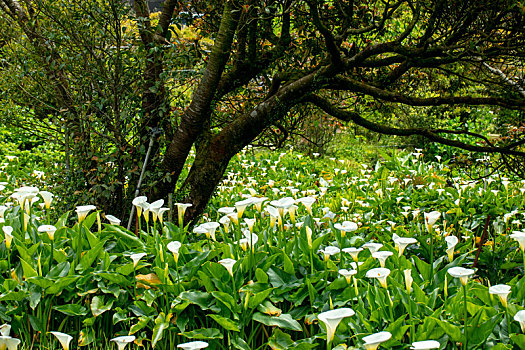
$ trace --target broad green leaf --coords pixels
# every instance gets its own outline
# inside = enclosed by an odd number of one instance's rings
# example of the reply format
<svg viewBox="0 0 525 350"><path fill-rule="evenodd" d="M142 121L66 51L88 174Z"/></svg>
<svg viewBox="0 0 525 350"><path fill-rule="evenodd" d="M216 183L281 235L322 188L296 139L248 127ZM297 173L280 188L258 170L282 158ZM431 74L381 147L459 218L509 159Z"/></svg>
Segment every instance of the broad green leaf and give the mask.
<svg viewBox="0 0 525 350"><path fill-rule="evenodd" d="M90 306L93 316L97 317L98 316L107 311L111 309L114 301L112 300L106 304L104 304L104 300L103 296L94 296L91 302Z"/></svg>
<svg viewBox="0 0 525 350"><path fill-rule="evenodd" d="M0 296L0 301L20 301L24 299L29 296L28 295L27 292L21 291L16 291L18 292L12 291L9 292Z"/></svg>
<svg viewBox="0 0 525 350"><path fill-rule="evenodd" d="M212 307L213 302L213 298L211 294L209 293L197 291L186 291L182 293L181 293L179 297L184 300L186 300L190 302L199 306L203 310L211 309Z"/></svg>
<svg viewBox="0 0 525 350"><path fill-rule="evenodd" d="M272 336L269 338L268 343L271 349L276 350L288 350L293 344L294 343L290 335L281 331L280 329L276 328L273 332Z"/></svg>
<svg viewBox="0 0 525 350"><path fill-rule="evenodd" d="M215 320L222 327L227 330L236 332L240 332L240 330L237 323L233 321L232 320L216 314L209 314L208 316Z"/></svg>
<svg viewBox="0 0 525 350"><path fill-rule="evenodd" d="M82 330L81 329L80 335L78 341L78 345L81 346L86 346L94 342L95 341L95 337L93 328L87 328Z"/></svg>
<svg viewBox="0 0 525 350"><path fill-rule="evenodd" d="M460 327L454 325L448 322L435 318L431 317L443 330L450 337L452 341L458 342L462 341L462 335Z"/></svg>
<svg viewBox="0 0 525 350"><path fill-rule="evenodd" d="M47 288L55 283L53 280L43 277L42 277L36 276L38 277L32 277L27 279L27 282L30 283L34 284L43 288Z"/></svg>
<svg viewBox="0 0 525 350"><path fill-rule="evenodd" d="M42 320L37 317L34 316L34 315L30 315L28 316L30 324L34 331L38 332L42 332L43 330Z"/></svg>
<svg viewBox="0 0 525 350"><path fill-rule="evenodd" d="M129 286L132 284L126 277L116 273L107 273L101 272L103 273L98 273L98 275L108 280L121 286L122 287Z"/></svg>
<svg viewBox="0 0 525 350"><path fill-rule="evenodd" d="M278 316L268 316L257 311L252 317L252 319L268 326L275 326L284 329L296 331L301 331L303 330L298 322L292 318L289 314L282 314Z"/></svg>
<svg viewBox="0 0 525 350"><path fill-rule="evenodd" d="M169 327L169 322L171 317L171 313L166 317L164 313L160 313L156 319L155 320L155 325L153 329L152 342L152 348L155 348L156 344L162 339L164 331L165 330Z"/></svg>
<svg viewBox="0 0 525 350"><path fill-rule="evenodd" d="M183 332L179 334L189 339L211 340L212 339L222 339L223 337L222 333L217 329L215 328L200 328L202 329L198 329L187 332Z"/></svg>
<svg viewBox="0 0 525 350"><path fill-rule="evenodd" d="M53 309L62 313L69 316L83 316L87 315L88 309L80 305L76 304L66 304L64 305L59 305L53 306Z"/></svg>
<svg viewBox="0 0 525 350"><path fill-rule="evenodd" d="M129 231L119 226L105 225L104 229L101 233L101 239L110 238L116 239L121 242L129 248L139 248L144 250L145 244L136 236Z"/></svg>
<svg viewBox="0 0 525 350"><path fill-rule="evenodd" d="M147 326L149 322L153 320L153 318L148 316L140 316L138 322L130 328L129 335L133 334L141 330L146 326Z"/></svg>
<svg viewBox="0 0 525 350"><path fill-rule="evenodd" d="M24 259L20 258L20 260L25 278L37 277L38 275L38 274L34 268L27 262Z"/></svg>
<svg viewBox="0 0 525 350"><path fill-rule="evenodd" d="M263 283L268 283L268 275L262 269L258 268L257 268L255 272L255 276L258 282Z"/></svg>
<svg viewBox="0 0 525 350"><path fill-rule="evenodd" d="M255 294L251 296L248 303L248 307L251 309L256 307L260 305L270 294L272 292L273 288L269 288L269 289L263 291Z"/></svg>
<svg viewBox="0 0 525 350"><path fill-rule="evenodd" d="M56 294L60 293L63 289L73 284L76 280L80 278L80 276L75 276L71 275L73 276L67 276L60 278L52 285L46 289L46 294Z"/></svg>
<svg viewBox="0 0 525 350"><path fill-rule="evenodd" d="M293 275L295 272L293 263L290 258L287 254L283 253L283 261L284 271L289 274Z"/></svg>
<svg viewBox="0 0 525 350"><path fill-rule="evenodd" d="M96 246L85 253L82 257L80 261L79 265L77 265L76 270L84 271L88 269L93 263L100 254L104 247L105 241L100 241Z"/></svg>
<svg viewBox="0 0 525 350"><path fill-rule="evenodd" d="M215 298L215 299L219 301L227 307L231 312L235 314L236 312L238 307L233 297L229 294L223 292L215 291L210 294Z"/></svg>

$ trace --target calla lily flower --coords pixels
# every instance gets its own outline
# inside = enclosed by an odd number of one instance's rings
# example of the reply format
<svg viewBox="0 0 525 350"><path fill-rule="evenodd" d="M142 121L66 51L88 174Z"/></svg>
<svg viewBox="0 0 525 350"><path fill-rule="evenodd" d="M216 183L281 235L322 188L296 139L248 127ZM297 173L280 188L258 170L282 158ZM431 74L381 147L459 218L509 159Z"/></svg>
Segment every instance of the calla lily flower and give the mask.
<svg viewBox="0 0 525 350"><path fill-rule="evenodd" d="M229 258L228 258L218 261L218 263L222 265L228 270L229 274L233 277L233 268L235 264L237 261L233 259Z"/></svg>
<svg viewBox="0 0 525 350"><path fill-rule="evenodd" d="M341 308L338 309L327 311L319 314L317 317L325 326L327 331L327 343L331 343L333 339L338 325L343 318L354 316L355 312L350 308Z"/></svg>
<svg viewBox="0 0 525 350"><path fill-rule="evenodd" d="M434 340L424 340L426 341L421 341L413 342L411 348L409 349L416 350L426 350L439 349L441 345L438 341Z"/></svg>
<svg viewBox="0 0 525 350"><path fill-rule="evenodd" d="M305 230L306 232L306 234L308 246L311 250L313 244L312 240L312 236L313 232L311 228L308 226L306 226Z"/></svg>
<svg viewBox="0 0 525 350"><path fill-rule="evenodd" d="M428 231L429 230L430 232L430 230L435 224L440 217L441 215L442 214L438 211L432 211L428 213L424 213L424 216Z"/></svg>
<svg viewBox="0 0 525 350"><path fill-rule="evenodd" d="M230 232L229 231L229 226L231 221L229 217L228 216L224 216L220 218L219 223L223 225L224 231L226 233Z"/></svg>
<svg viewBox="0 0 525 350"><path fill-rule="evenodd" d="M342 225L338 223L334 224L334 228L335 228L341 231L341 235L344 236L345 236L346 233L355 231L358 229L358 225L354 222L350 221L343 221Z"/></svg>
<svg viewBox="0 0 525 350"><path fill-rule="evenodd" d="M247 207L253 204L253 200L251 197L237 202L235 203L235 207L237 211L237 215L238 219L242 218L244 212Z"/></svg>
<svg viewBox="0 0 525 350"><path fill-rule="evenodd" d="M412 286L413 280L410 269L405 269L404 272L405 283L407 292L410 294L412 290Z"/></svg>
<svg viewBox="0 0 525 350"><path fill-rule="evenodd" d="M215 235L216 229L221 225L217 222L207 222L202 224L199 226L207 231L207 236L212 238L213 241L216 241L216 237Z"/></svg>
<svg viewBox="0 0 525 350"><path fill-rule="evenodd" d="M278 209L281 218L285 217L284 216L284 210L286 210L290 207L295 204L295 200L293 198L289 197L285 197L278 200L271 201L270 204L274 207Z"/></svg>
<svg viewBox="0 0 525 350"><path fill-rule="evenodd" d="M46 191L40 191L39 194L42 198L44 201L44 205L46 209L49 209L51 205L52 200L54 195L50 192Z"/></svg>
<svg viewBox="0 0 525 350"><path fill-rule="evenodd" d="M349 285L351 283L351 279L353 275L357 274L357 271L355 270L340 269L338 272L339 272L339 274L343 276L346 280Z"/></svg>
<svg viewBox="0 0 525 350"><path fill-rule="evenodd" d="M329 246L324 249L319 250L319 252L323 253L324 259L326 262L332 254L333 255L334 255L340 252L340 249L334 246Z"/></svg>
<svg viewBox="0 0 525 350"><path fill-rule="evenodd" d="M69 346L71 341L73 338L73 337L65 333L52 331L53 332L48 332L54 335L57 338L61 345L64 350L69 350Z"/></svg>
<svg viewBox="0 0 525 350"><path fill-rule="evenodd" d="M275 221L278 220L280 225L281 221L282 220L281 215L278 209L270 205L268 205L265 207L265 211L270 215L270 226L273 228L275 225Z"/></svg>
<svg viewBox="0 0 525 350"><path fill-rule="evenodd" d="M132 259L133 263L133 267L136 268L139 262L143 257L147 255L146 253L137 253L135 254L131 254L130 257Z"/></svg>
<svg viewBox="0 0 525 350"><path fill-rule="evenodd" d="M185 343L177 345L177 347L186 350L197 350L202 349L208 347L209 344L207 342L199 341L193 341L191 342Z"/></svg>
<svg viewBox="0 0 525 350"><path fill-rule="evenodd" d="M379 346L382 343L387 341L392 337L391 333L386 331L382 331L382 332L375 333L368 336L363 337L362 339L365 343L364 344L366 350L376 350Z"/></svg>
<svg viewBox="0 0 525 350"><path fill-rule="evenodd" d="M47 233L50 240L54 240L54 233L55 233L57 229L55 226L51 225L42 225L38 227L38 232L44 233L43 232Z"/></svg>
<svg viewBox="0 0 525 350"><path fill-rule="evenodd" d="M400 237L395 234L393 239L398 253L399 258L403 253L405 249L408 245L417 243L417 241L415 238L407 237Z"/></svg>
<svg viewBox="0 0 525 350"><path fill-rule="evenodd" d="M247 230L243 232L244 235L248 245L251 247L252 247L257 243L259 238L257 234L251 232Z"/></svg>
<svg viewBox="0 0 525 350"><path fill-rule="evenodd" d="M90 211L95 210L96 210L96 206L92 205L86 205L84 206L80 206L76 207L76 211L78 216L78 221L80 222L84 221Z"/></svg>
<svg viewBox="0 0 525 350"><path fill-rule="evenodd" d="M167 247L170 252L172 252L173 255L176 262L178 262L179 252L180 249L182 245L181 242L177 241L171 241L173 242L168 243Z"/></svg>
<svg viewBox="0 0 525 350"><path fill-rule="evenodd" d="M525 232L519 231L513 231L513 233L509 236L513 239L518 242L520 247L522 251L525 251Z"/></svg>
<svg viewBox="0 0 525 350"><path fill-rule="evenodd" d="M253 204L256 208L259 213L262 211L262 204L269 198L265 197L254 197L252 198Z"/></svg>
<svg viewBox="0 0 525 350"><path fill-rule="evenodd" d="M459 241L457 237L452 235L453 236L449 236L445 237L445 240L447 244L447 249L446 251L450 262L452 262L453 261L454 249L456 245L457 245Z"/></svg>
<svg viewBox="0 0 525 350"><path fill-rule="evenodd" d="M168 208L163 207L159 209L157 214L159 222L162 224L163 222L163 214L168 211L170 211L170 209Z"/></svg>
<svg viewBox="0 0 525 350"><path fill-rule="evenodd" d="M383 268L385 267L386 261L386 260L388 257L393 255L393 252L389 251L379 251L372 253L372 257L376 259L380 262L380 266Z"/></svg>
<svg viewBox="0 0 525 350"><path fill-rule="evenodd" d="M226 215L233 213L236 210L235 207L222 207L218 209L218 213L220 213Z"/></svg>
<svg viewBox="0 0 525 350"><path fill-rule="evenodd" d="M351 255L351 256L354 261L358 261L358 256L361 251L363 251L363 248L359 248L352 247L348 248L343 248L342 251Z"/></svg>
<svg viewBox="0 0 525 350"><path fill-rule="evenodd" d="M256 222L256 220L254 217L253 219L245 218L244 221L248 226L250 232L253 232L253 228Z"/></svg>
<svg viewBox="0 0 525 350"><path fill-rule="evenodd" d="M136 338L135 336L118 336L120 337L116 337L110 340L111 341L115 342L117 344L118 350L124 350L126 346L130 343L134 342Z"/></svg>
<svg viewBox="0 0 525 350"><path fill-rule="evenodd" d="M135 198L134 198L132 202L132 203L135 207L137 211L137 215L140 217L142 214L142 204L148 201L146 196L139 196Z"/></svg>
<svg viewBox="0 0 525 350"><path fill-rule="evenodd" d="M489 287L489 294L493 294L497 295L500 300L502 304L506 309L507 306L507 300L508 296L511 292L511 287L507 285L503 284L500 284Z"/></svg>
<svg viewBox="0 0 525 350"><path fill-rule="evenodd" d="M379 243L369 242L371 243L367 243L362 246L364 248L369 249L371 255L372 254L376 252L381 248L383 247L383 244Z"/></svg>
<svg viewBox="0 0 525 350"><path fill-rule="evenodd" d="M386 289L387 287L387 278L390 274L391 270L387 268L374 268L367 271L366 276L368 278L377 278L381 285Z"/></svg>
<svg viewBox="0 0 525 350"><path fill-rule="evenodd" d="M152 218L154 222L156 222L158 217L158 213L164 203L164 201L165 200L161 199L150 204L149 208L151 213L152 213Z"/></svg>
<svg viewBox="0 0 525 350"><path fill-rule="evenodd" d="M315 197L310 197L303 197L296 200L296 202L301 203L306 207L307 211L310 215L314 215L312 213L312 206L316 199Z"/></svg>
<svg viewBox="0 0 525 350"><path fill-rule="evenodd" d="M4 324L0 326L0 335L4 336L8 336L10 335L11 325L7 324Z"/></svg>
<svg viewBox="0 0 525 350"><path fill-rule="evenodd" d="M468 282L468 278L474 274L476 270L460 267L452 267L447 270L448 273L452 276L458 278L460 278L461 282L464 287Z"/></svg>
<svg viewBox="0 0 525 350"><path fill-rule="evenodd" d="M188 208L193 206L193 204L189 203L178 203L174 204L177 206L178 219L179 223L182 223L184 218L185 213L187 209Z"/></svg>
<svg viewBox="0 0 525 350"><path fill-rule="evenodd" d="M9 336L0 336L0 349L15 350L17 350L19 345L21 341L19 339L13 338Z"/></svg>
<svg viewBox="0 0 525 350"><path fill-rule="evenodd" d="M109 222L112 225L120 225L121 221L121 220L116 217L112 215L105 215L105 217Z"/></svg>
<svg viewBox="0 0 525 350"><path fill-rule="evenodd" d="M5 239L6 248L9 249L12 243L13 238L12 234L13 230L13 227L9 226L3 226L2 229L4 233Z"/></svg>
<svg viewBox="0 0 525 350"><path fill-rule="evenodd" d="M524 334L525 332L525 310L519 310L514 316L514 320L520 323L521 329Z"/></svg>

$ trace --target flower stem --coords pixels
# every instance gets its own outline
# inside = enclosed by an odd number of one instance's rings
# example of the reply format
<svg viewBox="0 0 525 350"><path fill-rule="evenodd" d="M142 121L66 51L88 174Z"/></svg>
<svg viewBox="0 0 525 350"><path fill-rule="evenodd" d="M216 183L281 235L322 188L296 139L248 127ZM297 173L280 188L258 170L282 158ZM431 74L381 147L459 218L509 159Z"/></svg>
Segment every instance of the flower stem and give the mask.
<svg viewBox="0 0 525 350"><path fill-rule="evenodd" d="M433 270L434 268L433 263L434 265L434 246L433 233L433 229L431 229L430 231L429 229L430 235L430 277L429 275L430 286L434 285L433 284L434 276Z"/></svg>
<svg viewBox="0 0 525 350"><path fill-rule="evenodd" d="M468 339L467 332L467 319L468 315L467 308L467 297L466 284L462 286L463 290L464 308L464 321L463 330L464 336L463 349L466 350L467 348Z"/></svg>
<svg viewBox="0 0 525 350"><path fill-rule="evenodd" d="M506 311L505 309L507 325L508 335L510 338L511 332L511 323L509 311L508 306L506 306Z"/></svg>
<svg viewBox="0 0 525 350"><path fill-rule="evenodd" d="M410 295L409 293L408 304L408 308L410 323L410 342L414 342L415 340L415 327L413 317L412 305Z"/></svg>

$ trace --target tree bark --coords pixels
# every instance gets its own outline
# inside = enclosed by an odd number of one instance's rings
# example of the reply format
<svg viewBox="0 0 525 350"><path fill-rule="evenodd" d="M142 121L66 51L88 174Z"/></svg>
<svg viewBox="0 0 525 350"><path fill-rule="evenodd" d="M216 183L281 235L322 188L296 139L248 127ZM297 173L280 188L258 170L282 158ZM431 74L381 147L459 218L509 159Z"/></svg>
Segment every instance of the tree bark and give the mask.
<svg viewBox="0 0 525 350"><path fill-rule="evenodd" d="M188 155L193 145L204 130L210 115L210 110L218 85L226 64L229 58L236 29L241 12L234 2L228 0L224 7L220 28L216 39L205 71L196 90L193 95L191 103L182 116L181 121L165 154L162 166L168 174L156 187L153 196L157 198L173 192L177 180L180 175Z"/></svg>

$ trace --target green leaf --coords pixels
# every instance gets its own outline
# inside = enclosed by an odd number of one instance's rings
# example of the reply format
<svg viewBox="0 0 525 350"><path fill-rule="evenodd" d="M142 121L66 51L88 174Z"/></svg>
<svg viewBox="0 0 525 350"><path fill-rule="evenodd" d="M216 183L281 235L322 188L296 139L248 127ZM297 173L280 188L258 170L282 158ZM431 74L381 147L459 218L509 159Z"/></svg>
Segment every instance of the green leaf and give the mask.
<svg viewBox="0 0 525 350"><path fill-rule="evenodd" d="M80 278L80 276L67 276L59 279L52 285L46 289L46 294L56 294L60 293L63 289L73 284L76 280Z"/></svg>
<svg viewBox="0 0 525 350"><path fill-rule="evenodd" d="M160 313L155 320L155 325L153 329L152 342L152 348L155 348L157 342L161 340L163 335L164 330L166 330L169 326L169 320L172 316L170 315L166 318L164 313Z"/></svg>
<svg viewBox="0 0 525 350"><path fill-rule="evenodd" d="M61 305L53 306L53 309L62 313L69 316L85 316L87 313L87 308L77 304L64 304L66 305Z"/></svg>
<svg viewBox="0 0 525 350"><path fill-rule="evenodd" d="M215 291L210 294L214 297L214 298L226 306L231 312L235 314L238 307L234 299L234 298L229 294L223 292Z"/></svg>
<svg viewBox="0 0 525 350"><path fill-rule="evenodd" d="M126 277L116 273L98 273L99 276L119 285L123 287L125 286L129 286L132 284Z"/></svg>
<svg viewBox="0 0 525 350"><path fill-rule="evenodd" d="M100 241L96 246L85 253L82 257L79 264L76 268L76 270L84 271L88 269L93 263L100 254L104 247L104 245L106 241Z"/></svg>
<svg viewBox="0 0 525 350"><path fill-rule="evenodd" d="M140 316L138 322L130 328L129 334L131 335L141 330L146 326L147 326L149 322L153 320L153 318L149 316Z"/></svg>
<svg viewBox="0 0 525 350"><path fill-rule="evenodd" d="M227 330L236 332L240 332L240 330L237 323L236 323L230 319L224 317L216 314L209 314L208 316L215 320L222 327Z"/></svg>
<svg viewBox="0 0 525 350"><path fill-rule="evenodd" d="M510 338L514 344L515 344L521 349L525 349L525 335L523 334L514 334L510 336Z"/></svg>
<svg viewBox="0 0 525 350"><path fill-rule="evenodd" d="M257 311L252 317L252 319L265 325L270 326L275 326L284 329L296 331L303 331L299 323L295 320L288 314L282 314L278 316L271 316L265 315Z"/></svg>
<svg viewBox="0 0 525 350"><path fill-rule="evenodd" d="M213 300L213 298L211 294L205 292L195 291L186 291L182 293L181 293L179 297L183 300L186 300L201 307L202 310L207 310L212 308ZM221 310L217 310L215 311L219 311Z"/></svg>
<svg viewBox="0 0 525 350"><path fill-rule="evenodd" d="M292 275L295 273L293 263L287 254L284 253L282 254L283 258L284 271L289 274Z"/></svg>
<svg viewBox="0 0 525 350"><path fill-rule="evenodd" d="M145 244L136 236L129 231L119 226L105 225L105 229L101 233L101 237L105 239L106 238L111 238L116 239L121 242L129 248L141 248L143 251L145 248Z"/></svg>
<svg viewBox="0 0 525 350"><path fill-rule="evenodd" d="M42 320L32 315L29 315L29 321L34 331L35 330L37 332L42 332L43 330Z"/></svg>
<svg viewBox="0 0 525 350"><path fill-rule="evenodd" d="M451 340L455 342L459 342L463 340L462 334L461 333L461 329L457 326L453 325L448 322L437 319L438 318L431 317L431 319L435 321L451 339Z"/></svg>
<svg viewBox="0 0 525 350"><path fill-rule="evenodd" d="M0 301L20 301L28 297L28 294L27 293L23 291L21 291L13 292L15 291L11 291L6 294L2 294L0 297Z"/></svg>
<svg viewBox="0 0 525 350"><path fill-rule="evenodd" d="M41 287L45 289L54 284L54 281L50 279L48 279L44 277L36 276L38 277L32 277L25 280L29 283L31 283Z"/></svg>
<svg viewBox="0 0 525 350"><path fill-rule="evenodd" d="M202 329L197 329L192 331L179 333L181 335L189 339L211 340L212 339L221 339L224 337L223 336L219 330L215 328L200 328Z"/></svg>
<svg viewBox="0 0 525 350"><path fill-rule="evenodd" d="M97 317L98 316L107 311L111 309L114 301L113 300L108 303L109 304L104 304L104 300L103 296L94 296L91 302L90 306L93 316Z"/></svg>
<svg viewBox="0 0 525 350"><path fill-rule="evenodd" d="M255 276L258 282L263 283L268 283L268 275L262 269L258 268L257 268L255 272Z"/></svg>
<svg viewBox="0 0 525 350"><path fill-rule="evenodd" d="M276 328L271 336L268 341L268 344L272 350L288 350L293 344L294 343L290 335L281 331L280 329Z"/></svg>
<svg viewBox="0 0 525 350"><path fill-rule="evenodd" d="M270 288L258 293L256 293L250 297L248 304L248 307L251 309L256 307L260 305L269 295L272 292L273 288Z"/></svg>
<svg viewBox="0 0 525 350"><path fill-rule="evenodd" d="M38 275L38 274L34 268L28 263L23 259L21 257L20 260L25 278L37 277Z"/></svg>
<svg viewBox="0 0 525 350"><path fill-rule="evenodd" d="M65 262L61 262L53 267L46 276L46 277L51 278L64 277L68 275L70 267L70 263L67 261L63 261Z"/></svg>

